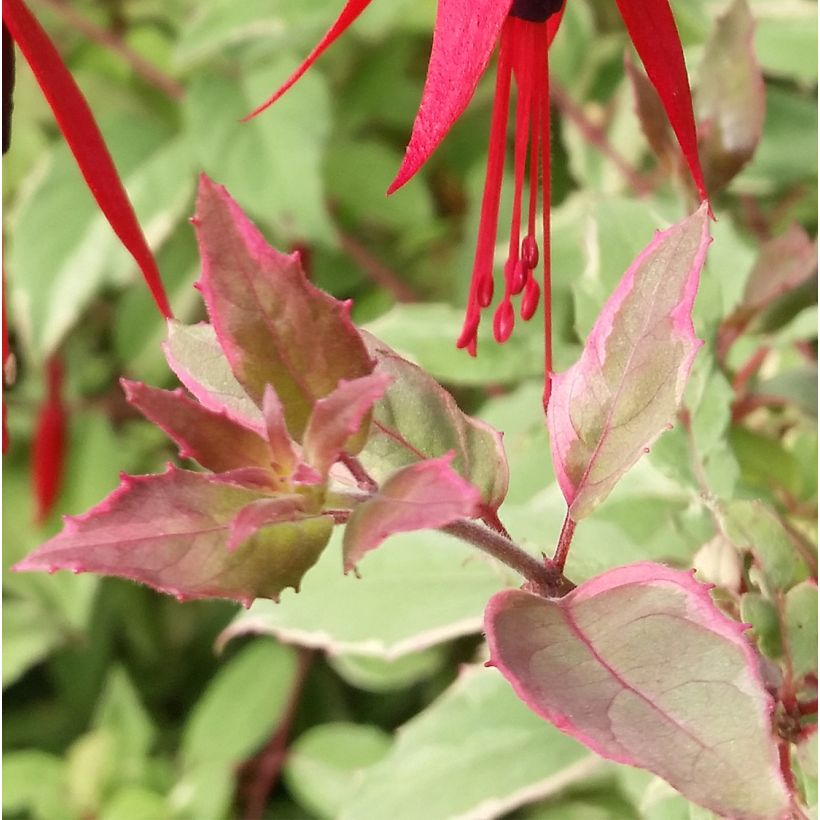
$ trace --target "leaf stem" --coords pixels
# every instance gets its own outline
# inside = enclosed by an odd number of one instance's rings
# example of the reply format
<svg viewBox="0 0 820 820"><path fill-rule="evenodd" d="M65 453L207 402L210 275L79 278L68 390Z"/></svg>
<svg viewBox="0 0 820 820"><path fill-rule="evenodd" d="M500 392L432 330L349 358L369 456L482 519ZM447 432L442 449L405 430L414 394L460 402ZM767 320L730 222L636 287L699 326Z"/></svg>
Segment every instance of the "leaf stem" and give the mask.
<svg viewBox="0 0 820 820"><path fill-rule="evenodd" d="M439 529L444 532L467 542L495 558L520 574L530 582L532 590L548 597L561 597L574 586L556 568L533 557L509 539L472 520L460 519Z"/></svg>
<svg viewBox="0 0 820 820"><path fill-rule="evenodd" d="M338 459L348 470L356 481L359 489L372 494L378 490L378 484L367 472L359 460L355 457L343 452Z"/></svg>
<svg viewBox="0 0 820 820"><path fill-rule="evenodd" d="M460 539L488 554L518 573L528 581L532 591L547 597L561 597L574 588L574 584L563 576L562 570L557 567L553 561L540 561L515 544L508 535L498 532L475 520L462 518L440 528L441 531ZM334 490L326 499L342 507L355 507L372 497L371 493L347 490ZM344 517L343 510L326 510L326 512L333 515L339 524Z"/></svg>
<svg viewBox="0 0 820 820"><path fill-rule="evenodd" d="M571 518L569 509L568 508L563 524L554 555L550 563L559 573L563 573L564 568L571 544L577 522Z"/></svg>

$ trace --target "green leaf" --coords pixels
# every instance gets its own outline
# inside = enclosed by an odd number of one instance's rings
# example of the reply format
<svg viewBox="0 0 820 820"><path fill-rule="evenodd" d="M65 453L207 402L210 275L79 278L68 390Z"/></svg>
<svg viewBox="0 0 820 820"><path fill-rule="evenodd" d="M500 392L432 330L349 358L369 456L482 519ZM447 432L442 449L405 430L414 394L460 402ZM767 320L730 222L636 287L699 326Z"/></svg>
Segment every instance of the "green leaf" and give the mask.
<svg viewBox="0 0 820 820"><path fill-rule="evenodd" d="M349 723L329 723L312 728L298 738L289 748L284 771L284 780L289 790L303 806L318 817L333 820L358 787L367 769L384 757L391 744L390 736L376 727Z"/></svg>
<svg viewBox="0 0 820 820"><path fill-rule="evenodd" d="M59 757L39 751L8 751L3 755L2 772L3 785L2 796L3 815L24 814L36 820L78 820L79 815L68 802L65 775L65 764Z"/></svg>
<svg viewBox="0 0 820 820"><path fill-rule="evenodd" d="M267 639L258 639L245 646L225 663L210 682L207 689L197 702L187 722L182 739L181 756L187 768L217 765L229 768L253 754L268 737L281 719L296 673L296 657L292 650Z"/></svg>
<svg viewBox="0 0 820 820"><path fill-rule="evenodd" d="M795 586L786 594L784 614L785 627L788 638L788 648L791 658L795 680L801 680L806 674L817 673L818 660L817 656L818 638L818 593L816 583L807 580Z"/></svg>
<svg viewBox="0 0 820 820"><path fill-rule="evenodd" d="M147 758L156 735L156 730L142 703L139 695L124 669L116 666L111 669L98 703L93 726L110 734L112 745L112 759L116 767L115 776L122 782L138 783L145 774Z"/></svg>
<svg viewBox="0 0 820 820"><path fill-rule="evenodd" d="M441 645L398 657L392 660L353 654L344 654L329 656L328 661L335 671L351 686L370 692L385 693L404 689L429 678L441 669L446 661L446 645Z"/></svg>
<svg viewBox="0 0 820 820"><path fill-rule="evenodd" d="M46 658L54 648L62 644L66 636L59 623L55 622L54 616L42 604L35 601L13 597L5 597L3 606L2 677L2 684L4 689L18 680L26 671Z"/></svg>
<svg viewBox="0 0 820 820"><path fill-rule="evenodd" d="M416 463L421 459L437 458L451 451L455 454L452 464L453 469L481 492L483 502L493 510L497 509L506 495L509 473L500 434L488 425L461 412L452 396L422 369L408 362L369 333L365 333L364 338L370 353L376 360L376 371L393 379L383 398L375 404L370 436L360 460L378 481L386 479L397 469Z"/></svg>
<svg viewBox="0 0 820 820"><path fill-rule="evenodd" d="M18 319L25 322L35 357L44 357L55 348L104 285L131 283L138 270L91 200L67 152L58 149L53 156L51 167L17 216L5 267L10 274ZM160 246L189 208L193 169L190 147L185 139L171 136L159 120L143 117L120 117L104 130L141 225L152 248Z"/></svg>
<svg viewBox="0 0 820 820"><path fill-rule="evenodd" d="M786 591L806 577L807 571L794 546L788 533L772 510L760 501L735 501L725 505L722 514L726 534L739 548L751 553L771 587L771 591Z"/></svg>
<svg viewBox="0 0 820 820"><path fill-rule="evenodd" d="M324 244L333 244L333 232L327 214L321 172L322 159L329 131L329 102L324 80L318 72L310 72L301 81L297 92L287 95L270 109L248 122L239 121L271 94L278 78L287 78L296 64L285 55L260 67L236 68L236 76L211 71L198 72L187 90L184 108L196 158L205 172L226 186L249 213L275 227L281 243L293 243L306 237Z"/></svg>
<svg viewBox="0 0 820 820"><path fill-rule="evenodd" d="M343 534L337 529L325 554L305 579L299 595L285 595L279 605L257 600L247 612L242 612L223 634L222 642L245 633L272 634L290 643L319 648L335 653L348 653L392 660L460 636L477 633L481 627L481 613L488 597L500 588L514 581L509 571L494 562L476 556L474 550L442 533L432 531L396 535L386 544L369 555L366 577L361 579L341 574L340 544Z"/></svg>
<svg viewBox="0 0 820 820"><path fill-rule="evenodd" d="M472 386L507 383L538 375L542 372L542 359L543 331L532 324L523 323L502 347L494 343L489 327L479 331L479 354L474 358L456 348L455 342L461 331L464 313L459 309L441 304L403 304L395 306L387 313L365 326L367 331L418 365L435 379L449 384Z"/></svg>
<svg viewBox="0 0 820 820"><path fill-rule="evenodd" d="M98 816L99 820L171 820L171 811L165 799L160 795L145 788L134 786L119 789L106 803Z"/></svg>
<svg viewBox="0 0 820 820"><path fill-rule="evenodd" d="M782 657L782 642L779 619L775 605L769 600L759 593L751 592L742 596L740 615L743 621L751 625L753 635L762 654L771 659L776 659Z"/></svg>
<svg viewBox="0 0 820 820"><path fill-rule="evenodd" d="M391 750L383 760L367 770L363 784L337 815L342 820L383 817L395 820L439 820L498 817L526 803L549 796L587 777L602 765L575 742L538 719L518 701L512 691L496 672L475 667L464 670L454 685L433 704L402 727Z"/></svg>

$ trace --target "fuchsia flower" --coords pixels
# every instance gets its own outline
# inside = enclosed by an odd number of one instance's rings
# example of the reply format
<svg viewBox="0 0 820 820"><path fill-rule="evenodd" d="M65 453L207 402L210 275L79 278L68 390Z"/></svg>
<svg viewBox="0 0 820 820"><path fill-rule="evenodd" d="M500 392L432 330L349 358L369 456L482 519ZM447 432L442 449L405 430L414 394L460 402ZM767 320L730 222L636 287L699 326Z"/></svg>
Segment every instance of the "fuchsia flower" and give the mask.
<svg viewBox="0 0 820 820"><path fill-rule="evenodd" d="M500 193L504 170L508 113L512 78L517 88L514 149L515 189L508 255L504 270L504 292L494 312L493 330L497 342L507 341L516 321L511 298L521 293L519 313L524 320L533 317L540 298L540 287L533 275L542 257L545 318L545 406L548 400L552 367L549 229L550 191L550 126L548 48L558 28L565 0L439 0L428 72L420 106L403 163L387 193L397 190L421 168L468 104L498 42L498 70L490 136L490 149L470 293L463 330L457 344L475 355L481 310L490 306L494 293L493 260L497 229ZM702 200L707 198L699 160L691 97L682 48L668 0L615 0L633 43L664 106ZM274 95L248 116L259 114L286 92L369 4L370 0L348 0L335 23L301 66ZM543 218L543 253L539 253L536 231L539 185ZM530 174L526 226L521 240L522 206L527 165Z"/></svg>

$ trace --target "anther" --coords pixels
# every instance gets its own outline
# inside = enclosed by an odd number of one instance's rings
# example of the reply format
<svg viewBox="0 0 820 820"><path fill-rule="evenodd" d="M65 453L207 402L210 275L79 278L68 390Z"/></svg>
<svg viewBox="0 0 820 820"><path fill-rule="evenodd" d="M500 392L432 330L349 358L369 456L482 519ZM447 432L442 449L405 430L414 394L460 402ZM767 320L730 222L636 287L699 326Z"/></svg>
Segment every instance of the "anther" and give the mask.
<svg viewBox="0 0 820 820"><path fill-rule="evenodd" d="M540 288L538 284L531 275L527 281L521 303L520 310L521 318L526 321L532 318L538 306L540 295Z"/></svg>
<svg viewBox="0 0 820 820"><path fill-rule="evenodd" d="M539 259L539 248L536 239L531 235L526 235L522 241L521 250L521 258L525 265L531 270L537 267Z"/></svg>
<svg viewBox="0 0 820 820"><path fill-rule="evenodd" d="M505 298L498 306L495 312L493 322L493 331L495 340L500 344L506 342L512 333L514 326L514 313L512 305L509 299Z"/></svg>

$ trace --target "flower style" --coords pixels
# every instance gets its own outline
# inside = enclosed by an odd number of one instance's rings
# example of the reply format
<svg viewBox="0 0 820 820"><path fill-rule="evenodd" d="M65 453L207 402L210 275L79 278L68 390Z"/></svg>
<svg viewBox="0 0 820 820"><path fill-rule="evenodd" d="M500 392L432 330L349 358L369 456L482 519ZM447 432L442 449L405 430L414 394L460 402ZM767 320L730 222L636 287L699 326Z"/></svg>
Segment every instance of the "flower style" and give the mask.
<svg viewBox="0 0 820 820"><path fill-rule="evenodd" d="M494 292L493 262L505 153L512 79L516 86L514 157L514 200L507 259L504 268L504 290L493 317L494 338L501 344L509 338L516 320L511 298L521 293L519 312L525 321L535 314L541 289L533 274L542 258L545 326L545 407L548 401L552 368L549 224L550 198L550 123L548 49L559 27L565 0L439 0L426 83L405 157L388 194L405 184L424 164L469 103L498 42L499 47L496 89L491 123L489 153L475 258L464 326L457 344L475 356L481 311L492 304ZM708 199L699 160L691 96L681 43L668 0L615 0L636 50L661 99L702 201ZM348 0L334 24L298 69L274 95L247 116L254 117L281 97L368 6L371 0ZM526 171L530 176L526 228L521 239L522 206ZM536 236L539 184L543 219L543 247L540 252Z"/></svg>

